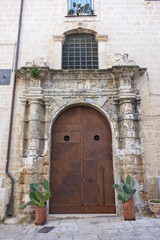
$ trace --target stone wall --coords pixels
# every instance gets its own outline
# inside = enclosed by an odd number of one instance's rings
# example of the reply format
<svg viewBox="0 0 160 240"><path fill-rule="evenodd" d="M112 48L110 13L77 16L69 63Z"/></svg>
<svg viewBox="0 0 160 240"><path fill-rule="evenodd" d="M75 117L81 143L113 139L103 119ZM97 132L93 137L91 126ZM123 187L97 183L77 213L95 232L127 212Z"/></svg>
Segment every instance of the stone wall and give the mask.
<svg viewBox="0 0 160 240"><path fill-rule="evenodd" d="M12 69L13 71L14 65L14 61L16 46L17 30L20 4L20 0L13 0L15 1L10 0L8 1L2 0L0 4L0 30L1 28L0 35L0 69ZM0 108L0 118L1 126L3 126L0 130L0 175L4 175L5 164L7 151L7 141L9 125L10 109L11 102L12 86L12 78L11 80L11 84L5 86L1 85L0 88L0 103L1 101Z"/></svg>

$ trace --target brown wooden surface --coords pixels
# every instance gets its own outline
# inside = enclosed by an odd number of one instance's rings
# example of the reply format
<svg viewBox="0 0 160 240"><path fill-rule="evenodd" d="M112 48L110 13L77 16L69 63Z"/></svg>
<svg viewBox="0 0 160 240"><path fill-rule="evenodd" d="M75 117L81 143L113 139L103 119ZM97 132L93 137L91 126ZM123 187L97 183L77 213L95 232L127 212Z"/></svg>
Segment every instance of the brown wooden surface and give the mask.
<svg viewBox="0 0 160 240"><path fill-rule="evenodd" d="M112 141L111 130L108 122L102 114L92 108L86 107L73 107L60 115L55 122L52 132L52 148L51 165L50 184L51 188L50 213L115 213L115 202L114 189L112 188L113 180L112 146ZM99 140L97 142L94 138L95 135L99 136ZM69 137L68 141L63 140L65 136Z"/></svg>

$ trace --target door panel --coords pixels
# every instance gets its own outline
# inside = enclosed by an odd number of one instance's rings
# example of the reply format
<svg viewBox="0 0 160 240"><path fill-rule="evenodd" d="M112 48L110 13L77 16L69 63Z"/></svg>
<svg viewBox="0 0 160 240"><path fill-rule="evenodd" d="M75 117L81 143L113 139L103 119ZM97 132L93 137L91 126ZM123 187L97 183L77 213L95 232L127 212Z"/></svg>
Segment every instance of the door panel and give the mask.
<svg viewBox="0 0 160 240"><path fill-rule="evenodd" d="M73 108L61 114L56 121L53 128L52 135L52 149L51 172L50 176L51 188L50 213L81 213L81 160L81 108Z"/></svg>
<svg viewBox="0 0 160 240"><path fill-rule="evenodd" d="M96 205L98 204L97 193L98 195L97 182L97 161L83 161L83 205Z"/></svg>
<svg viewBox="0 0 160 240"><path fill-rule="evenodd" d="M51 185L50 213L115 213L115 200L114 191L112 187L113 181L112 145L112 141L111 130L108 122L102 114L92 108L86 107L74 107L62 113L55 122L52 132L52 152L50 181Z"/></svg>

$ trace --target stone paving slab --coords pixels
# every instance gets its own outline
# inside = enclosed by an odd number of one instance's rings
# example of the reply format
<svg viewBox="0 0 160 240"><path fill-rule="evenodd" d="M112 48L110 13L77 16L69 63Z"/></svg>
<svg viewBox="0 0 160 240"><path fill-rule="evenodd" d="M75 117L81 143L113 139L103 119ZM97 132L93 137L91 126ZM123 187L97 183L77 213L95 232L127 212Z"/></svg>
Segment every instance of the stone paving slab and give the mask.
<svg viewBox="0 0 160 240"><path fill-rule="evenodd" d="M67 219L49 220L45 226L49 226L56 227L47 233L38 233L39 230L43 228L43 226L36 226L35 224L21 225L14 225L0 224L0 240L62 240L160 240L160 219L145 217L140 217L135 221L125 221L119 217L108 217L92 217L77 219Z"/></svg>

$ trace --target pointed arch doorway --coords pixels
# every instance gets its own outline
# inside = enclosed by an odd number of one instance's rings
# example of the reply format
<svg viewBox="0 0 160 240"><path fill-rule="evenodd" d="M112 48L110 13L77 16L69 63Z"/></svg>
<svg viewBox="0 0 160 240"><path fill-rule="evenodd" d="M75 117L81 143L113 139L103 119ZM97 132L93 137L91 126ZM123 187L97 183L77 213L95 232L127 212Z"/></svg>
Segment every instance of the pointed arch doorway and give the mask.
<svg viewBox="0 0 160 240"><path fill-rule="evenodd" d="M50 181L51 195L49 210L50 213L95 213L116 213L114 191L112 187L113 181L112 140L112 138L110 126L106 118L98 111L92 108L84 106L76 106L67 110L60 115L55 122L52 130L51 159Z"/></svg>

